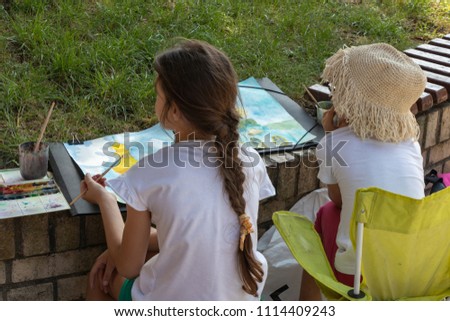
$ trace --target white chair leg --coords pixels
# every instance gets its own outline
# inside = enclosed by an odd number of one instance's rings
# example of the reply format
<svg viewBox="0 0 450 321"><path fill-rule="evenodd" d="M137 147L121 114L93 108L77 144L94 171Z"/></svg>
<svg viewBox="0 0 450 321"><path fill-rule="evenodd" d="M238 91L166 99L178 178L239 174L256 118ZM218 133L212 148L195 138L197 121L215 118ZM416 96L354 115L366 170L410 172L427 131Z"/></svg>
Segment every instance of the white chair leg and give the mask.
<svg viewBox="0 0 450 321"><path fill-rule="evenodd" d="M365 296L365 294L364 293L360 291L361 264L362 258L362 251L363 237L364 223L360 222L357 223L356 236L356 247L355 251L356 256L354 280L354 286L353 290L349 292L349 295L355 298L361 298Z"/></svg>
<svg viewBox="0 0 450 321"><path fill-rule="evenodd" d="M362 251L363 235L364 223L358 222L357 226L356 245L356 265L354 279L354 291L355 295L359 295L360 291L360 279L361 271Z"/></svg>

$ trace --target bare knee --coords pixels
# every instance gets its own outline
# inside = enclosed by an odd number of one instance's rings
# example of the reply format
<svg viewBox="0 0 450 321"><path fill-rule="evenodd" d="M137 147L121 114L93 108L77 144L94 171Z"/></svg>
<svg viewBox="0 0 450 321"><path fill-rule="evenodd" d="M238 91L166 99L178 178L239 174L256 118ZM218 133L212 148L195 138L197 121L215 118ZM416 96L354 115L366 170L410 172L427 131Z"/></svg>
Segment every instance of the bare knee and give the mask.
<svg viewBox="0 0 450 321"><path fill-rule="evenodd" d="M89 281L89 276L88 279L86 290L86 300L91 301L107 301L114 300L114 299L109 293L105 293L101 288L99 284L97 279L94 280L94 283L92 287Z"/></svg>

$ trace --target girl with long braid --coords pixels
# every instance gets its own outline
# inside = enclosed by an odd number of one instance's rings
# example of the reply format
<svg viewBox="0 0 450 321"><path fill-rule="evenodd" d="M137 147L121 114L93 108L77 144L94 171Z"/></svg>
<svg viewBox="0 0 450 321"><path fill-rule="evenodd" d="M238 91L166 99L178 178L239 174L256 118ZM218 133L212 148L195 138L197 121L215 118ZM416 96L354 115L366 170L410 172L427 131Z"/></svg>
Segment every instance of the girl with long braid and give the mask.
<svg viewBox="0 0 450 321"><path fill-rule="evenodd" d="M85 199L100 206L108 249L97 259L90 273L87 298L95 300L108 299L131 300L259 300L267 275L267 261L256 249L257 235L256 227L259 200L274 195L274 189L267 175L264 163L254 150L240 146L238 128L240 118L235 106L237 99L237 76L229 59L225 54L207 43L195 40L184 40L156 57L154 67L157 74L155 111L163 127L176 133L174 144L142 159L121 177L105 182L87 174L80 189L86 191ZM123 222L115 197L104 188L107 183L127 204L127 219Z"/></svg>

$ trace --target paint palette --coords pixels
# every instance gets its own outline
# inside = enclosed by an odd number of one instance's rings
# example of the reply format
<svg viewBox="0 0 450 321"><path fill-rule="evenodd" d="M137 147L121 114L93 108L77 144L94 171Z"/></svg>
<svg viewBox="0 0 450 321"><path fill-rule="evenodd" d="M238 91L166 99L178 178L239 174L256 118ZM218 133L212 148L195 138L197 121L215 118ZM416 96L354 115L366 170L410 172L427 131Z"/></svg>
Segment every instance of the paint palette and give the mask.
<svg viewBox="0 0 450 321"><path fill-rule="evenodd" d="M48 175L42 179L31 181L25 181L21 178L19 169L0 170L0 219L51 212L69 209L69 205L61 192L55 181Z"/></svg>

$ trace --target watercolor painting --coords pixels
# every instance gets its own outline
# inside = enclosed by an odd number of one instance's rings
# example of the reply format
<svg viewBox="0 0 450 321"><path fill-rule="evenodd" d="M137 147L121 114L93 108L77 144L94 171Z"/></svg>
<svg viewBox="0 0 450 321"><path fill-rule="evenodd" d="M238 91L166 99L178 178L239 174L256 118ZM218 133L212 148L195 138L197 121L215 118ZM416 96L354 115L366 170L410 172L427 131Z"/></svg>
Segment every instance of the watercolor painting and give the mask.
<svg viewBox="0 0 450 321"><path fill-rule="evenodd" d="M241 143L250 145L256 149L276 148L282 146L295 145L301 138L303 143L311 140L316 137L306 131L283 107L276 99L260 86L256 79L252 77L239 83L239 98L237 102L237 108L242 118L239 130ZM139 132L114 134L76 144L64 144L68 153L84 173L96 174L101 173L115 161L119 156L123 156L121 162L105 175L106 180L114 178L124 173L140 159L145 156L155 152L164 146L169 146L173 141L173 133L165 130L158 124L150 128Z"/></svg>
<svg viewBox="0 0 450 321"><path fill-rule="evenodd" d="M293 146L301 139L302 144L315 138L315 136L307 132L283 107L276 99L260 86L256 79L252 77L239 83L240 100L238 98L238 108L242 118L239 130L241 143L245 143L249 144L256 149L276 148L282 146Z"/></svg>
<svg viewBox="0 0 450 321"><path fill-rule="evenodd" d="M112 168L104 177L108 180L116 177L124 173L140 159L155 152L163 147L172 144L174 137L172 132L165 130L158 124L150 128L139 132L122 133L106 136L73 145L66 143L64 145L69 154L80 168L84 174L89 173L94 175L102 173L116 161L118 157L123 156L119 164ZM106 188L112 192L110 188Z"/></svg>

